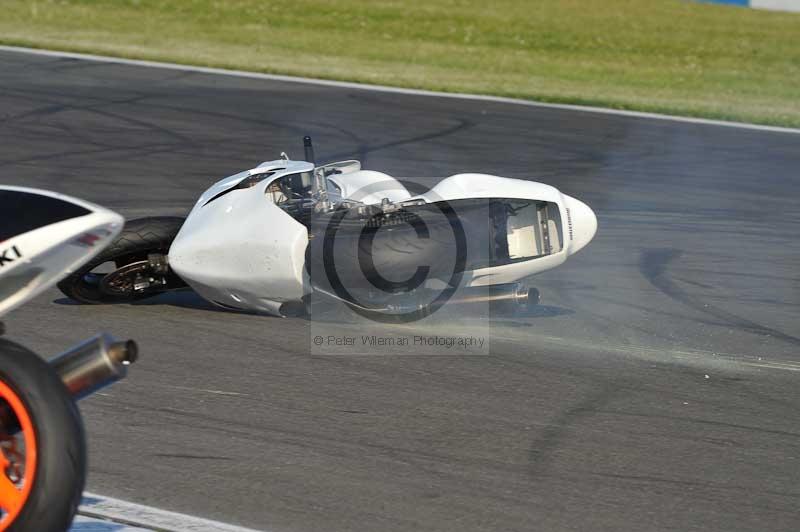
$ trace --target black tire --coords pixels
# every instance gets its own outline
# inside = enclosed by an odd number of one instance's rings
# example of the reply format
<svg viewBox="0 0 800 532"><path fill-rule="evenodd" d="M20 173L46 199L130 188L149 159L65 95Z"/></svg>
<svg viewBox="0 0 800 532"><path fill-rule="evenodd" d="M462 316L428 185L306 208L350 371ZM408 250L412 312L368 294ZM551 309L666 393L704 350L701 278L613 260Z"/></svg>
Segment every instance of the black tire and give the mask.
<svg viewBox="0 0 800 532"><path fill-rule="evenodd" d="M48 364L32 352L8 340L0 339L0 378L20 399L33 423L37 446L37 463L31 490L22 509L7 530L15 532L58 532L68 530L79 505L86 478L86 448L83 425L78 409L62 382Z"/></svg>
<svg viewBox="0 0 800 532"><path fill-rule="evenodd" d="M118 268L134 262L147 259L149 253L167 253L172 242L186 219L179 217L150 217L128 221L117 239L90 262L58 283L58 288L69 298L86 304L99 304L131 301L152 296L154 294L131 294L124 297L112 295L102 292L96 282L88 282L86 278L89 273L100 265L110 261L115 262Z"/></svg>

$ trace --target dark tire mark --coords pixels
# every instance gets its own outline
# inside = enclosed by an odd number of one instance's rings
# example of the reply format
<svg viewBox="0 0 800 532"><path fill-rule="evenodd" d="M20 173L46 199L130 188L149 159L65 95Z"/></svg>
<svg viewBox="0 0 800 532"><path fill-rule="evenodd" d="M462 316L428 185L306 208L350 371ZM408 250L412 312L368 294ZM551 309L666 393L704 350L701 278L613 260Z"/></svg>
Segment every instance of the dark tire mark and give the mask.
<svg viewBox="0 0 800 532"><path fill-rule="evenodd" d="M540 436L532 442L529 452L529 472L532 476L537 477L544 473L551 456L563 443L569 440L569 430L582 420L590 417L598 413L616 397L625 392L625 387L617 382L603 382L599 389L585 397L578 403L557 416L544 430Z"/></svg>
<svg viewBox="0 0 800 532"><path fill-rule="evenodd" d="M671 279L667 273L667 267L672 261L681 256L682 250L670 248L660 248L658 249L647 249L642 252L639 263L639 269L643 276L655 287L669 297L695 310L715 317L733 327L744 331L763 336L771 336L789 343L800 346L800 338L787 334L775 329L760 324L715 307L686 292Z"/></svg>

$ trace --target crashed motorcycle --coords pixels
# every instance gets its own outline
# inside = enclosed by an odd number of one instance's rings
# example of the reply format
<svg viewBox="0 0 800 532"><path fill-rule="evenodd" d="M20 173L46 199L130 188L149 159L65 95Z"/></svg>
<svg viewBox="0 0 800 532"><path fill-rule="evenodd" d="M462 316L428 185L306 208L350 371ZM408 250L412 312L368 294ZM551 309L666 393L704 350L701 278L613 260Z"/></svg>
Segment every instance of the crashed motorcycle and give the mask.
<svg viewBox="0 0 800 532"><path fill-rule="evenodd" d="M316 295L339 300L355 311L379 317L428 315L445 303L485 302L521 306L536 304L539 293L521 281L558 265L590 243L598 227L594 212L586 204L542 183L467 172L446 178L425 193L413 195L401 181L382 172L361 169L360 162L352 160L316 165L311 138L304 138L305 161L289 160L288 155L220 180L202 194L187 217L152 217L130 221L121 235L107 250L58 285L66 295L85 304L130 301L189 286L209 302L227 309L261 312L281 316L308 308L309 296Z"/></svg>
<svg viewBox="0 0 800 532"><path fill-rule="evenodd" d="M0 531L64 531L70 526L80 501L86 474L86 446L82 421L74 402L126 376L128 365L136 359L138 349L133 341L118 342L103 333L46 361L28 349L5 338L0 338ZM23 304L52 286L60 279L92 259L117 237L124 224L122 217L101 207L69 197L36 189L0 186L0 309L0 316Z"/></svg>

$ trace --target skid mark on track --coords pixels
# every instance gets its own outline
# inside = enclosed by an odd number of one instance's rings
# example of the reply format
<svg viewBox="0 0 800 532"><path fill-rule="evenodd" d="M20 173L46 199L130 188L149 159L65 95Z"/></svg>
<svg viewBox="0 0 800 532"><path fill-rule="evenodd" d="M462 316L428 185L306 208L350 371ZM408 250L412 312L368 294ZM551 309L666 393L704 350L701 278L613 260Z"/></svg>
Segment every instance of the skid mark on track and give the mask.
<svg viewBox="0 0 800 532"><path fill-rule="evenodd" d="M671 298L699 312L710 315L737 329L763 336L770 336L792 344L800 346L800 338L787 334L775 329L741 317L716 307L688 293L672 280L667 272L668 264L683 254L682 250L670 248L645 249L640 256L639 269L642 274L652 285Z"/></svg>
<svg viewBox="0 0 800 532"><path fill-rule="evenodd" d="M160 125L152 121L129 116L120 112L111 111L103 108L110 106L139 105L148 106L144 101L152 96L144 93L132 97L115 100L103 100L84 105L79 105L56 102L45 102L44 106L16 115L8 117L0 122L4 127L12 123L34 118L48 117L68 112L84 112L96 115L110 120L109 128L117 128L120 124L142 129L155 134L161 134L175 142L191 146L195 143L192 139L169 128ZM104 143L90 140L91 144L99 146L108 146ZM64 127L70 127L69 119ZM79 130L72 128L75 132ZM121 146L110 146L117 148Z"/></svg>
<svg viewBox="0 0 800 532"><path fill-rule="evenodd" d="M800 433L789 431L766 428L766 427L741 424L694 417L646 413L617 411L612 413L617 416L639 417L653 419L660 419L672 421L732 429L749 432L769 434L792 439L800 439Z"/></svg>
<svg viewBox="0 0 800 532"><path fill-rule="evenodd" d="M368 158L369 154L385 149L442 138L446 137L461 131L466 130L474 126L474 123L464 120L460 120L457 124L439 131L431 132L404 139L397 140L371 146L365 144L358 147L358 159L364 163ZM336 154L331 158L335 159L341 156Z"/></svg>
<svg viewBox="0 0 800 532"><path fill-rule="evenodd" d="M605 383L596 392L589 395L574 406L560 414L544 428L540 436L533 441L529 451L529 473L533 476L539 476L545 471L552 456L564 442L569 441L571 431L576 430L579 422L592 416L601 411L616 397L624 391L624 387L618 383Z"/></svg>
<svg viewBox="0 0 800 532"><path fill-rule="evenodd" d="M152 455L153 457L164 458L172 458L194 460L203 460L226 461L230 461L234 459L222 456L202 455L185 454L177 453L157 453Z"/></svg>

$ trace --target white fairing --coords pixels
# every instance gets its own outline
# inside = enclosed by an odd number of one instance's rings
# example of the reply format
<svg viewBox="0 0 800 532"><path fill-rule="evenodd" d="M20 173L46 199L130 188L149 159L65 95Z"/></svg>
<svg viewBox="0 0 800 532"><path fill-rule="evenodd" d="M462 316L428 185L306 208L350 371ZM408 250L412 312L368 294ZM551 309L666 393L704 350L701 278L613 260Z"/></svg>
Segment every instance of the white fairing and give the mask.
<svg viewBox="0 0 800 532"><path fill-rule="evenodd" d="M117 236L122 229L124 220L121 216L102 207L77 199L47 191L20 187L0 186L0 192L13 192L43 198L50 198L86 209L84 214L15 234L0 244L0 316L31 299L50 287L95 256ZM5 229L13 226L13 220L0 220L0 224L6 224Z"/></svg>
<svg viewBox="0 0 800 532"><path fill-rule="evenodd" d="M563 245L558 252L526 261L475 270L469 273L467 284L471 286L484 286L516 282L524 278L553 268L563 263L567 257L576 253L591 241L597 231L597 220L593 211L585 204L576 199L562 193L558 189L542 183L506 178L483 174L457 174L443 180L426 193L418 197L430 203L444 200L449 201L472 198L504 198L527 199L550 202L556 204L561 214Z"/></svg>
<svg viewBox="0 0 800 532"><path fill-rule="evenodd" d="M586 246L594 237L597 231L598 225L596 215L588 205L570 196L562 194L567 220L567 237L570 243L568 250L568 255L573 255Z"/></svg>
<svg viewBox="0 0 800 532"><path fill-rule="evenodd" d="M236 189L212 200L216 195L229 189L244 179L265 171L265 166L225 179L214 185L200 198L184 224L169 250L170 266L196 291L207 300L222 306L278 314L283 303L297 301L310 289L304 263L308 237L306 228L266 198L266 188L273 179L267 179L250 188ZM313 168L309 163L287 162L282 166L292 166L290 171L306 171Z"/></svg>
<svg viewBox="0 0 800 532"><path fill-rule="evenodd" d="M305 266L305 253L308 243L308 229L274 202L288 196L269 187L285 176L313 172L314 166L307 162L280 160L266 162L256 168L226 178L213 185L200 198L170 248L169 262L174 271L204 298L222 306L280 315L283 303L300 301L303 296L311 292L311 284ZM534 200L556 206L558 213L555 219L535 222L552 224L552 233L556 243L549 254L536 253L531 223L509 228L509 245L523 257L537 255L529 260L520 260L507 264L466 272L466 281L471 287L510 283L559 265L587 244L593 237L597 228L597 218L587 205L545 184L481 174L461 174L446 178L425 194L413 197L399 181L384 173L362 170L356 160L333 164L342 171L327 177L329 200L335 204L344 200L365 205L379 204L386 198L392 203L423 200L427 203L482 198L500 198Z"/></svg>

